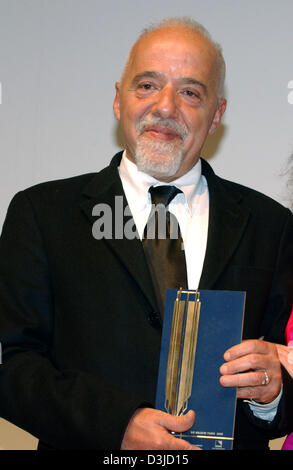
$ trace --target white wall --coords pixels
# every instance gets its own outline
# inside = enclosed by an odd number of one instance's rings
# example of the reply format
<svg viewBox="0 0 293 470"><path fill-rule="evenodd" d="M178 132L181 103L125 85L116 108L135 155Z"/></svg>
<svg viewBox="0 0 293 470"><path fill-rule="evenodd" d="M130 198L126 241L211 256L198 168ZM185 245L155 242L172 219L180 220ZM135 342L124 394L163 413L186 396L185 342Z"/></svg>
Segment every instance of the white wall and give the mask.
<svg viewBox="0 0 293 470"><path fill-rule="evenodd" d="M0 81L2 85L2 103L0 107L0 228L3 221L9 201L18 190L39 182L98 170L104 167L119 148L116 123L113 116L114 82L118 80L129 48L142 28L151 21L174 15L190 15L205 25L216 40L222 44L227 63L227 79L226 92L228 107L223 124L204 151L216 171L227 178L258 189L285 204L286 177L280 176L293 149L293 104L290 105L288 84L293 79L292 0L152 0L5 0L0 0Z"/></svg>

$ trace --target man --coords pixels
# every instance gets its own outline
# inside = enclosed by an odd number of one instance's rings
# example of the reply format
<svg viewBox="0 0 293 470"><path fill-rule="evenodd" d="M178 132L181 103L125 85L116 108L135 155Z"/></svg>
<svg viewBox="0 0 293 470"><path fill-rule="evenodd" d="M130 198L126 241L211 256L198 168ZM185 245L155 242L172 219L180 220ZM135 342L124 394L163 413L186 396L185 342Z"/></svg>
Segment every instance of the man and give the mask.
<svg viewBox="0 0 293 470"><path fill-rule="evenodd" d="M219 46L213 43L203 28L189 21L176 19L165 22L144 33L132 48L120 83L116 84L114 112L121 125L125 141L125 153L116 155L109 166L99 173L39 185L18 194L12 202L4 225L0 248L1 284L0 288L1 338L4 353L0 373L0 414L40 438L40 448L145 449L197 449L186 441L174 437L169 431L181 432L190 428L196 418L192 409L186 416L175 417L154 409L161 331L156 283L151 275L142 241L151 206L149 190L150 186L173 185L181 190L169 204L169 209L178 219L184 242L188 288L247 290L247 303L244 330L244 342L225 352L220 381L224 387L239 387L234 448L266 448L269 439L286 432L292 415L289 397L292 392L292 380L281 368L274 342L281 342L292 302L292 216L289 211L262 195L217 177L207 163L200 159L200 152L207 136L220 124L226 105L223 95L224 63ZM116 207L117 196L122 198L128 222L135 222L135 237L101 235L94 228L101 208Z"/></svg>

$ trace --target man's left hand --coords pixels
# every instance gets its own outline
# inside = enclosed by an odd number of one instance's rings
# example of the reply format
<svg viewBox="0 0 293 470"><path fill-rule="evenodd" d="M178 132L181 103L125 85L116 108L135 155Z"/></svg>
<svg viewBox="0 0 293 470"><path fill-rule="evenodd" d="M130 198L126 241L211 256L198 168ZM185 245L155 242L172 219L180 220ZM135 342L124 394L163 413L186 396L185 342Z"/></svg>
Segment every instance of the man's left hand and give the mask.
<svg viewBox="0 0 293 470"><path fill-rule="evenodd" d="M221 377L220 382L223 387L237 387L237 397L244 399L252 399L257 402L262 403L270 403L277 397L280 392L282 384L282 379L280 362L276 346L274 344L260 340L245 340L240 344L233 347L226 351L224 355L225 362L220 368Z"/></svg>

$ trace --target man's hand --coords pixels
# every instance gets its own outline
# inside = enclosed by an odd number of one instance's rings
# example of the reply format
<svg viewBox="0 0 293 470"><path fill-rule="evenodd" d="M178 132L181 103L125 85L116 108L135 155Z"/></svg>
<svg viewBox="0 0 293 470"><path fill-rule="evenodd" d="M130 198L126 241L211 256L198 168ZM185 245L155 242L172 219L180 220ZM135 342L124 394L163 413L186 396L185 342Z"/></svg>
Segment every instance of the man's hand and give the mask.
<svg viewBox="0 0 293 470"><path fill-rule="evenodd" d="M278 355L276 345L260 340L247 340L225 351L224 358L227 362L220 367L220 372L222 376L220 380L221 385L225 387L237 387L237 397L244 399L252 399L260 403L270 403L277 397L281 389L282 381L280 361ZM269 383L265 384L266 373Z"/></svg>
<svg viewBox="0 0 293 470"><path fill-rule="evenodd" d="M180 416L174 416L158 410L147 408L141 408L136 411L129 422L125 432L121 447L124 450L200 450L199 448L190 444L186 441L182 439L174 437L169 431L178 433L186 431L191 428L195 420L195 412L189 411L186 415Z"/></svg>

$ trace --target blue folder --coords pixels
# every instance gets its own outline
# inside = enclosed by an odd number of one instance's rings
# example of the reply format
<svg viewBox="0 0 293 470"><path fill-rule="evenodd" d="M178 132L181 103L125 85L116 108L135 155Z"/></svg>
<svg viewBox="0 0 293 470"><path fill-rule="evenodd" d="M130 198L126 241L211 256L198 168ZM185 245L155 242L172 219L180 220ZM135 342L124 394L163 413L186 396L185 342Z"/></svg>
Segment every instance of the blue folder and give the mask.
<svg viewBox="0 0 293 470"><path fill-rule="evenodd" d="M196 412L195 426L186 432L176 436L184 439L206 450L231 450L233 446L234 425L236 405L236 388L223 388L219 382L220 375L219 368L224 362L223 355L226 350L241 342L245 304L245 292L227 291L210 291L200 290L199 294L201 304L194 365L191 396L188 400L187 410L192 409ZM169 351L169 346L172 324L174 304L178 292L175 288L167 290L163 325L160 360L157 387L156 408L166 412L166 375ZM182 291L181 300L192 299L195 291Z"/></svg>

